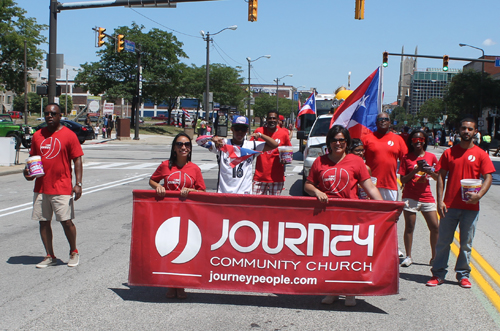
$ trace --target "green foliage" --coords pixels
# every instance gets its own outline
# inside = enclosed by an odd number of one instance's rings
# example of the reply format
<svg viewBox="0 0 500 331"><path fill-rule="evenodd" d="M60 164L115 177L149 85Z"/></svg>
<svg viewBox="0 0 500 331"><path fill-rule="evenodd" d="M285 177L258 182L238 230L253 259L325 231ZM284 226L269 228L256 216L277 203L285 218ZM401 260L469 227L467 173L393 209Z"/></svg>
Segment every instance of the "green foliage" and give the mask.
<svg viewBox="0 0 500 331"><path fill-rule="evenodd" d="M423 126L425 124L423 119L426 118L428 124L434 124L438 125L442 119L445 112L445 108L443 99L438 98L434 98L427 100L420 108L420 110L416 117Z"/></svg>
<svg viewBox="0 0 500 331"><path fill-rule="evenodd" d="M467 115L477 118L481 116L480 106L481 102L483 108L496 107L500 104L500 81L492 79L489 75L484 74L481 80L482 73L471 70L467 70L453 77L452 81L449 85L444 98L449 123L458 125L460 120Z"/></svg>
<svg viewBox="0 0 500 331"><path fill-rule="evenodd" d="M268 112L276 109L276 97L270 95L266 93L262 93L255 97L255 103L252 108L253 108L253 112L255 117L258 117L262 119L266 117Z"/></svg>
<svg viewBox="0 0 500 331"><path fill-rule="evenodd" d="M415 126L419 126L420 124L418 119L410 114L408 114L404 108L400 106L396 106L390 114L391 123L397 122L398 123L394 126L398 129L400 129L406 126L410 127ZM405 121L407 122L405 125Z"/></svg>
<svg viewBox="0 0 500 331"><path fill-rule="evenodd" d="M40 108L41 106L40 104L41 100L40 96L33 92L29 92L28 95L28 111L33 112L40 112ZM14 97L13 104L13 110L16 111L24 112L24 101L25 99L24 94L19 94ZM46 97L45 99L45 105L48 103Z"/></svg>
<svg viewBox="0 0 500 331"><path fill-rule="evenodd" d="M73 109L73 103L71 95L68 95L67 110L67 111L65 110L66 104L66 96L67 95L63 94L59 97L59 104L63 113L65 113L70 114L72 109Z"/></svg>
<svg viewBox="0 0 500 331"><path fill-rule="evenodd" d="M39 67L38 61L42 60L43 52L38 46L46 42L46 38L39 33L47 29L46 25L37 24L35 19L25 17L26 11L19 7L17 7L15 2L11 0L2 0L0 3L0 83L1 81L0 89L11 90L18 93L24 91L24 41L27 40L27 69L31 70Z"/></svg>

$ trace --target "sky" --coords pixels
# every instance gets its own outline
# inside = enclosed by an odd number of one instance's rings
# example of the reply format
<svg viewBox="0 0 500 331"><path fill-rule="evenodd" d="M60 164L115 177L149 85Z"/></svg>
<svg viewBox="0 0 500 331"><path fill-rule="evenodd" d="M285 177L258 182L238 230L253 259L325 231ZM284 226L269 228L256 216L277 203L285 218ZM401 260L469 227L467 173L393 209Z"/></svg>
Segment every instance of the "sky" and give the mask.
<svg viewBox="0 0 500 331"><path fill-rule="evenodd" d="M458 47L460 42L484 49L486 55L500 55L500 38L498 26L500 0L417 0L365 0L365 20L354 20L355 0L260 0L258 6L258 21L248 22L248 3L243 0L224 0L219 1L206 1L177 4L177 8L132 8L116 7L61 11L58 15L57 54L64 54L65 65L77 67L84 62L97 62L94 27L104 27L109 35L119 26L129 26L134 22L145 27L145 32L155 27L172 33L183 43L182 47L189 58L180 60L185 63L200 66L206 64L206 43L200 35L200 30L214 34L227 27L237 25L237 30L226 30L213 36L214 42L210 49L210 62L225 64L232 67L241 66L241 75L247 84L248 70L247 56L254 60L263 55L271 55L270 59L262 58L252 63L251 84L275 84L274 80L289 74L294 76L280 79L280 84L292 85L305 90L316 88L319 93L332 93L339 86L347 86L349 72L351 72L351 89L355 89L382 63L382 52L400 53L404 45L405 53L413 54L417 46L419 54L471 58L481 57L481 51L467 47ZM389 64L383 74L384 103L396 102L400 67L400 56L389 56ZM49 0L15 0L19 6L25 9L28 17L34 17L38 23L49 25ZM437 68L442 66L442 59L418 59L418 68L424 70L429 67ZM461 68L466 62L450 60L450 68ZM71 3L75 0L58 0L62 3ZM48 53L48 43L41 46ZM48 37L48 30L42 33Z"/></svg>

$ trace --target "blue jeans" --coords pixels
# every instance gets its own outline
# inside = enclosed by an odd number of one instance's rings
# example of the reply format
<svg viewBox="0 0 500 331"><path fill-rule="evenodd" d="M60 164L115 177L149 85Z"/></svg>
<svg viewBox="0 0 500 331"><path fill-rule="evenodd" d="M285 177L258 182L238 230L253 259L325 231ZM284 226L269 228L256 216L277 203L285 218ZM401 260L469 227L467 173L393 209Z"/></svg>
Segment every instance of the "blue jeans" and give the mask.
<svg viewBox="0 0 500 331"><path fill-rule="evenodd" d="M438 241L436 248L436 255L431 270L432 274L444 280L447 271L450 248L454 238L454 233L458 224L460 231L460 249L455 268L457 281L463 278L469 278L470 271L471 269L469 265L473 239L475 234L476 225L479 215L479 211L456 209L448 209L444 218L440 220Z"/></svg>

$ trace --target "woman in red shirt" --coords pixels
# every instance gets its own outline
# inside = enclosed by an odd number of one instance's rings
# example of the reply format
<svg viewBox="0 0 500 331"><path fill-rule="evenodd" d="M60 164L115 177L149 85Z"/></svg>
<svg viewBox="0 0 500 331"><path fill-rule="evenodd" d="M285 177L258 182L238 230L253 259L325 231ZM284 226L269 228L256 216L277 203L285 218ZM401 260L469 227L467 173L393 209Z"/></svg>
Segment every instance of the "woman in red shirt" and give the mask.
<svg viewBox="0 0 500 331"><path fill-rule="evenodd" d="M351 144L351 140L350 135L347 129L340 125L335 125L327 132L326 143L329 153L319 157L315 160L312 166L304 188L309 195L314 196L321 202L327 203L329 198L335 198L358 199L357 190L358 182L370 198L376 200L383 200L378 190L372 182L365 164L362 158L354 154L347 154L347 149ZM321 302L325 304L330 304L338 299L339 295L328 295ZM346 296L345 306L356 306L355 296Z"/></svg>
<svg viewBox="0 0 500 331"><path fill-rule="evenodd" d="M406 257L400 265L404 267L409 267L412 263L411 249L412 249L413 234L416 221L416 214L419 210L424 217L430 232L431 258L430 265L435 257L436 244L438 237L438 223L436 203L431 191L429 183L429 178L436 180L438 176L436 167L438 163L435 155L431 153L426 152L428 137L424 131L418 130L414 130L407 139L408 152L401 161L399 171L401 183L404 185L402 199L405 203L404 212L405 224L404 241L406 252Z"/></svg>
<svg viewBox="0 0 500 331"><path fill-rule="evenodd" d="M190 192L204 192L206 189L204 181L199 167L191 162L191 155L192 145L190 137L186 134L182 132L175 137L173 141L169 160L164 161L156 170L151 177L149 181L150 186L156 190L157 194L161 197L165 196L166 190L173 191L180 191L181 197L187 197ZM166 294L166 298L173 298L186 299L186 294L184 288L169 288ZM159 184L163 179L163 185Z"/></svg>

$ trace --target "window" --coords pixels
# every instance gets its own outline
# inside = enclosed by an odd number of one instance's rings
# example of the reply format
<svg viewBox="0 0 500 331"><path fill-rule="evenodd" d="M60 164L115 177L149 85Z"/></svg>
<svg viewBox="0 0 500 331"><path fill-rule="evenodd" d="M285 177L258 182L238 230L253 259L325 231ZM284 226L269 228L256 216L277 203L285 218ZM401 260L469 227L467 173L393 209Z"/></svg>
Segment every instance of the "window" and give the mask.
<svg viewBox="0 0 500 331"><path fill-rule="evenodd" d="M7 96L7 104L11 104L11 96L9 96L11 95Z"/></svg>

